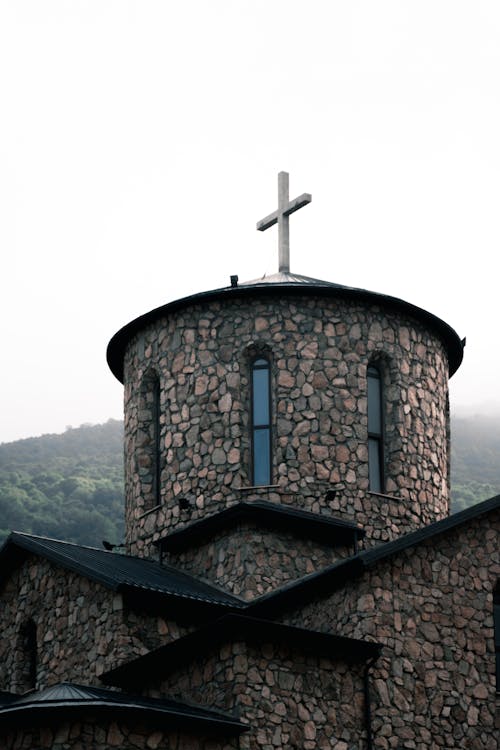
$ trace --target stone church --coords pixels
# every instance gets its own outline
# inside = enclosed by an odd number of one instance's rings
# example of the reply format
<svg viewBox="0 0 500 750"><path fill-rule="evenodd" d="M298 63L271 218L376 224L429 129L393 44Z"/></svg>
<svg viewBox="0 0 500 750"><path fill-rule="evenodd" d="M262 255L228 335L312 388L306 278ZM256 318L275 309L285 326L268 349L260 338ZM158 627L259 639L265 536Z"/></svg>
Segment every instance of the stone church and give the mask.
<svg viewBox="0 0 500 750"><path fill-rule="evenodd" d="M281 748L332 750L462 748L499 749L500 631L499 496L450 516L448 381L462 361L464 343L442 319L403 300L291 273L289 262L289 216L312 199L306 194L289 201L287 174L280 173L278 209L257 225L261 231L278 224L280 256L279 273L245 283L233 275L228 286L171 302L132 321L113 336L107 351L111 371L124 385L125 433L126 545L109 551L12 531L0 552L0 749L104 750L110 748L149 750L275 750Z"/></svg>

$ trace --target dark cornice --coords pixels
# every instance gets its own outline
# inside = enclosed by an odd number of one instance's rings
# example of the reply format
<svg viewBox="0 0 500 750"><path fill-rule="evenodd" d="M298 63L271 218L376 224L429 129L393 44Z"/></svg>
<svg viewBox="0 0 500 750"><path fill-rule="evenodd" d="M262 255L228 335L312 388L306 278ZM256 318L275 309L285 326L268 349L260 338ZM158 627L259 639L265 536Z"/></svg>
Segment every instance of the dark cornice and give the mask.
<svg viewBox="0 0 500 750"><path fill-rule="evenodd" d="M365 531L356 524L284 505L263 501L243 501L188 525L177 531L172 532L154 543L164 551L171 552L180 552L207 539L221 530L243 522L250 522L266 529L278 529L332 546L354 546L357 540L365 536Z"/></svg>
<svg viewBox="0 0 500 750"><path fill-rule="evenodd" d="M151 684L160 680L167 674L183 664L189 664L192 660L225 643L241 640L251 644L271 643L291 647L303 652L323 656L350 663L362 663L375 658L379 655L381 648L380 644L286 625L262 619L240 615L227 615L187 635L105 673L100 678L105 684L122 687L139 686L144 683Z"/></svg>
<svg viewBox="0 0 500 750"><path fill-rule="evenodd" d="M131 695L105 689L68 683L62 683L39 692L31 693L0 708L0 726L29 727L90 715L96 715L129 723L135 721L146 722L150 725L171 727L189 732L228 735L236 735L248 730L248 726L240 722L234 717L223 712L165 699L154 699Z"/></svg>
<svg viewBox="0 0 500 750"><path fill-rule="evenodd" d="M229 303L234 300L249 298L283 297L296 296L350 299L387 308L415 318L437 334L441 339L447 352L450 378L460 365L463 357L463 345L456 332L441 319L421 308L398 298L361 289L325 282L316 283L259 283L223 288L191 295L156 308L135 319L120 329L110 340L107 350L107 359L110 369L119 381L123 383L123 361L126 348L132 337L147 326L170 313L196 305L205 305L212 302Z"/></svg>

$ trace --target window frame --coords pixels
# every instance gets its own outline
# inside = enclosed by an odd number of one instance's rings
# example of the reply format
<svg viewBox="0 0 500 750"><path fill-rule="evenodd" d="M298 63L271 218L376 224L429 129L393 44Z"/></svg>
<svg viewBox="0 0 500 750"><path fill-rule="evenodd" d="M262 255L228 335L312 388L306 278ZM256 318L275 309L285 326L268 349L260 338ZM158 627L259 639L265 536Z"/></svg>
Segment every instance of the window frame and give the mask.
<svg viewBox="0 0 500 750"><path fill-rule="evenodd" d="M149 457L151 483L149 492L141 491L144 503L143 512L147 513L161 505L161 383L159 375L156 369L151 368L143 375L140 391L140 399L139 408L143 415L147 415L140 420L139 424L140 428L148 437L139 448L139 454Z"/></svg>
<svg viewBox="0 0 500 750"><path fill-rule="evenodd" d="M151 495L153 507L160 505L161 499L161 427L160 423L161 411L161 394L160 379L156 373L151 379L152 391L152 397L151 414L153 434L152 459L153 465L152 469L153 483Z"/></svg>
<svg viewBox="0 0 500 750"><path fill-rule="evenodd" d="M385 467L385 420L383 374L383 370L379 362L370 362L367 367L367 434L369 491L381 494L385 493L386 484ZM370 381L377 384L378 418L379 426L378 430L370 430L370 411L373 406L374 401L370 394ZM373 460L370 455L371 454L370 445L375 445L377 454L376 458L377 466L373 467ZM376 489L374 478L378 486Z"/></svg>
<svg viewBox="0 0 500 750"><path fill-rule="evenodd" d="M271 383L271 362L268 356L263 353L258 353L252 359L250 363L250 424L251 446L251 476L252 486L270 486L272 483L273 459L272 446L272 406ZM256 398L256 390L254 378L255 371L265 371L267 374L266 384L267 392L267 403L264 405L267 410L267 421L261 424L255 424ZM267 462L267 472L266 481L258 481L257 473L261 468L260 463L256 459L256 434L265 430L268 432L265 459Z"/></svg>

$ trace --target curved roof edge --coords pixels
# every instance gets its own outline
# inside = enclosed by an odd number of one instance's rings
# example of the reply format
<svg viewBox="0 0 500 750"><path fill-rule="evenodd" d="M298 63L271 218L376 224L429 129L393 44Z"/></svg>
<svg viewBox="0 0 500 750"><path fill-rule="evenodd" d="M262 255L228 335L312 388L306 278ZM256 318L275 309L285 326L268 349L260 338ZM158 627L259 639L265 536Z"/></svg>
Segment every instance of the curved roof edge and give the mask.
<svg viewBox="0 0 500 750"><path fill-rule="evenodd" d="M19 696L0 709L0 725L28 726L55 721L59 716L62 721L69 716L80 717L88 712L104 714L112 719L120 715L126 720L146 721L150 724L172 725L180 730L213 731L225 734L240 734L249 729L248 725L241 723L239 718L215 708L209 708L164 698L160 699L128 694L108 689L71 683L60 683L46 688L40 691Z"/></svg>
<svg viewBox="0 0 500 750"><path fill-rule="evenodd" d="M265 297L274 295L287 296L297 293L306 296L318 296L344 298L352 298L387 307L404 312L418 319L435 332L441 339L447 352L450 378L456 371L463 360L463 345L457 333L446 322L424 309L398 298L376 292L314 279L296 274L279 273L271 276L242 283L235 287L231 286L194 294L162 305L140 316L124 326L111 339L107 348L107 362L112 372L119 381L123 383L123 361L126 347L133 335L149 324L171 312L204 302L229 300L253 296Z"/></svg>

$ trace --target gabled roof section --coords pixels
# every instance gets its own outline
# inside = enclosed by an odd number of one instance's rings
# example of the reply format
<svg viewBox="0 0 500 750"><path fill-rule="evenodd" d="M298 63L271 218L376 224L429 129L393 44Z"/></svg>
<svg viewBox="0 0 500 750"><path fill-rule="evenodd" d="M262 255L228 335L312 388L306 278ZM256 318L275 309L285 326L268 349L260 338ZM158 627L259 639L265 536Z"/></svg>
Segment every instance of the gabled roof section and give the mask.
<svg viewBox="0 0 500 750"><path fill-rule="evenodd" d="M333 564L319 571L287 584L274 592L270 592L249 603L246 609L248 615L260 617L272 617L275 613L288 608L297 608L314 597L325 595L340 588L350 581L359 577L368 569L396 554L438 537L446 533L467 525L487 514L500 510L500 494L451 516L412 532L390 542L376 546Z"/></svg>
<svg viewBox="0 0 500 750"><path fill-rule="evenodd" d="M21 533L13 532L0 550L0 581L7 576L12 568L25 558L28 552L42 557L61 567L98 582L114 591L131 594L146 594L154 598L173 597L180 601L185 600L228 608L239 608L244 605L241 600L170 566L149 560L61 541Z"/></svg>
<svg viewBox="0 0 500 750"><path fill-rule="evenodd" d="M355 524L342 520L266 501L239 502L221 511L194 522L158 540L156 544L166 551L179 552L200 542L225 528L233 526L240 522L251 522L261 527L291 532L297 535L332 546L355 546L358 539L363 538L366 532Z"/></svg>
<svg viewBox="0 0 500 750"><path fill-rule="evenodd" d="M377 643L296 627L243 615L227 615L193 632L133 660L102 675L100 679L106 684L123 687L138 686L145 682L150 683L160 679L166 674L181 664L185 664L214 648L218 648L222 643L233 642L240 640L255 644L270 643L283 644L301 651L353 663L361 663L379 656L381 646Z"/></svg>
<svg viewBox="0 0 500 750"><path fill-rule="evenodd" d="M421 322L440 337L446 349L451 377L460 365L463 358L463 344L455 331L445 322L436 316L421 308L398 298L370 291L319 280L297 274L279 273L272 276L245 282L235 287L227 287L191 295L156 308L137 318L120 329L110 340L107 350L107 362L112 372L119 381L123 383L123 363L126 347L134 335L150 324L172 313L198 304L205 305L211 301L229 302L234 299L246 298L285 297L299 294L304 296L320 298L346 298L373 304L411 316Z"/></svg>
<svg viewBox="0 0 500 750"><path fill-rule="evenodd" d="M471 506L460 512L451 515L446 518L417 530L392 541L361 553L362 558L365 566L371 566L380 560L385 559L403 550L408 549L421 543L462 526L500 508L500 494L489 499Z"/></svg>
<svg viewBox="0 0 500 750"><path fill-rule="evenodd" d="M166 699L155 699L136 696L100 688L69 683L62 683L47 688L41 691L28 694L0 708L0 725L7 724L21 726L31 726L38 721L52 719L61 714L81 715L89 711L107 714L115 718L120 715L127 720L136 719L162 725L169 724L191 731L192 730L210 731L225 734L239 734L249 728L234 717L222 711L210 710L197 706Z"/></svg>

